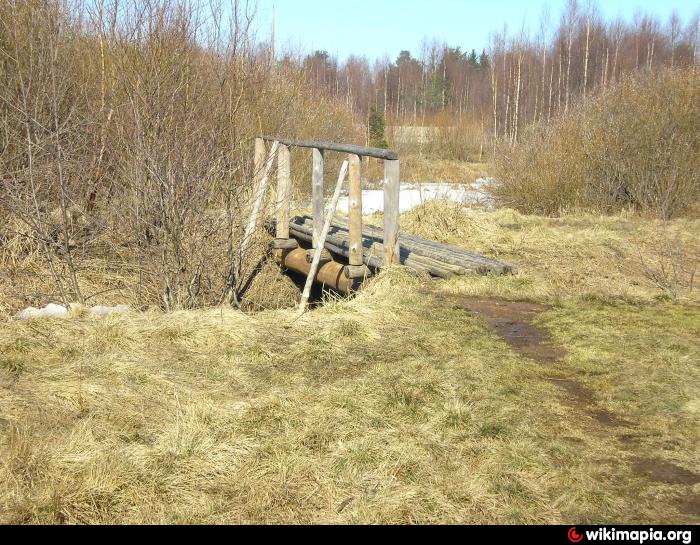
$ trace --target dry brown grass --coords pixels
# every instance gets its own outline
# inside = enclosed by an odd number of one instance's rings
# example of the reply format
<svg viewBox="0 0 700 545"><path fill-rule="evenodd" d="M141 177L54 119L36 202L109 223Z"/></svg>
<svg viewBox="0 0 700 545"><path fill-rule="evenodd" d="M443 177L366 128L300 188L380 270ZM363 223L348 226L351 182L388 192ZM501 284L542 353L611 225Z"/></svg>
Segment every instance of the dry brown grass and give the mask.
<svg viewBox="0 0 700 545"><path fill-rule="evenodd" d="M405 216L403 224L419 234L433 235L457 218L460 224L441 238L512 261L520 267L520 275L509 278L470 278L424 283L400 270L388 271L355 299L332 301L298 321L292 311L276 310L249 316L230 310L150 312L96 320L80 315L70 319L20 322L1 316L0 331L0 521L63 523L125 522L192 523L250 522L399 523L697 523L698 484L659 482L636 470L639 458L658 458L690 472L699 465L697 448L700 321L696 293L672 302L640 272L617 270L617 253L631 266L633 241L655 230L654 222L631 217L603 218L576 216L553 220L503 211L492 214L422 209ZM536 322L551 333L566 355L556 364L538 364L513 351L477 317L449 304L449 297L468 295L532 298L553 304ZM604 427L550 381L550 377L575 377L595 393L595 402L625 422L619 429ZM697 233L698 224L681 219L669 228Z"/></svg>
<svg viewBox="0 0 700 545"><path fill-rule="evenodd" d="M401 180L405 182L434 182L468 184L472 183L478 179L489 176L490 165L486 163L474 163L463 161L437 158L430 156L408 155L401 155ZM372 182L381 182L384 178L383 165L381 161L369 159L363 163L363 176Z"/></svg>
<svg viewBox="0 0 700 545"><path fill-rule="evenodd" d="M586 214L570 214L555 218L525 215L513 210L502 209L492 212L469 210L451 202L429 202L404 216L402 227L423 237L459 246L515 264L518 269L518 276L496 279L471 279L463 281L474 293L489 293L495 296L546 301L574 298L627 301L646 301L673 296L684 302L696 304L700 302L700 291L692 280L692 273L700 263L700 219L681 218L667 222L644 218L631 213L609 216ZM672 274L663 275L662 271L670 272L674 265L680 270L675 280ZM663 277L661 283L654 277L654 272Z"/></svg>

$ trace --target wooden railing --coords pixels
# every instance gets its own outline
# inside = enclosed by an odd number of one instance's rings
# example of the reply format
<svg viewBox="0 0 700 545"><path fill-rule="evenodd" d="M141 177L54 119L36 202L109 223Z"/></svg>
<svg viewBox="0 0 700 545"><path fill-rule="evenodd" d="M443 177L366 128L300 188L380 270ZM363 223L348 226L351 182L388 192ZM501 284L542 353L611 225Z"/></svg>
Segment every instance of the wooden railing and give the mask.
<svg viewBox="0 0 700 545"><path fill-rule="evenodd" d="M357 267L358 273L363 268L362 217L361 157L370 157L384 160L384 233L383 244L384 250L383 263L385 267L399 263L399 242L400 222L399 218L400 166L398 155L390 150L326 142L300 141L288 140L266 136L256 137L254 163L255 171L253 211L243 241L248 239L255 228L266 190L273 163L277 158L276 221L276 239L281 246L290 239L289 224L291 217L291 160L290 147L312 148L312 184L313 248L317 249L323 246L321 238L324 221L324 155L328 151L348 154L349 172L349 226L350 248L349 263L350 275L354 276L352 269ZM266 142L273 143L268 154Z"/></svg>

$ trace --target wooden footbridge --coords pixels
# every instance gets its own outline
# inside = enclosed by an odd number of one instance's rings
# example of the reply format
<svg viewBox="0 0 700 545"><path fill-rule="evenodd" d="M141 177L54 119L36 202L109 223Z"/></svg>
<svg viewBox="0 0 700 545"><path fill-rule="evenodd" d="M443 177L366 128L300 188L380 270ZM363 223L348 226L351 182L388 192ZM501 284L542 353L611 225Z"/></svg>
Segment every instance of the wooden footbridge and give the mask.
<svg viewBox="0 0 700 545"><path fill-rule="evenodd" d="M282 267L307 276L307 288L315 281L343 293L355 291L379 269L400 264L420 273L442 278L471 274L509 275L514 271L510 265L476 254L418 237L400 233L400 164L398 154L389 150L325 142L295 141L263 136L256 138L254 164L255 172L253 209L244 236L244 245L255 230L275 158L277 162L277 184L275 198L276 218L268 224L274 232L273 250L276 258ZM363 225L361 175L361 157L377 158L384 161L384 227L380 228ZM292 147L312 149L312 216L291 217L291 194L292 185L290 151ZM347 154L328 208L324 207L324 156L328 151ZM349 212L347 221L333 217L348 173Z"/></svg>

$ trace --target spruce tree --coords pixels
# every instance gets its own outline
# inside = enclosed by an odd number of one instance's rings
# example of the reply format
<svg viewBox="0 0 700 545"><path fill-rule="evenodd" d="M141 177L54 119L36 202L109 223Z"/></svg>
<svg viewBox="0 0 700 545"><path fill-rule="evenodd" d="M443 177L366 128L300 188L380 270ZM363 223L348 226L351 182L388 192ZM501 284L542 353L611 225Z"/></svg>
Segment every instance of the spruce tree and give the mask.
<svg viewBox="0 0 700 545"><path fill-rule="evenodd" d="M373 147L385 149L389 147L385 137L385 121L383 115L374 107L372 107L369 119L369 125L370 145Z"/></svg>

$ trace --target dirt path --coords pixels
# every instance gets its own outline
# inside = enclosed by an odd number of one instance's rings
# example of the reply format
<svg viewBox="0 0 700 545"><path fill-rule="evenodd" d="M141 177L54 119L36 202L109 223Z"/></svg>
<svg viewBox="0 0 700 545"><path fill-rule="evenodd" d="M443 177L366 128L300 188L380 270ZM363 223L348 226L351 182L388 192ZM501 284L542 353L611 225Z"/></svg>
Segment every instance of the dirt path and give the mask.
<svg viewBox="0 0 700 545"><path fill-rule="evenodd" d="M547 306L529 303L458 296L436 295L437 299L446 306L466 312L483 320L488 327L497 334L514 350L523 356L539 364L552 366L563 361L566 355L565 349L553 343L550 333L545 329L534 324L536 316L552 309ZM630 468L632 472L653 482L691 487L700 482L700 475L664 460L639 455L637 442L642 438L637 425L599 406L593 391L579 380L573 377L561 378L545 374L542 378L561 389L568 404L583 414L587 414L600 425L594 432L604 435L606 439L612 438L618 442L620 450L629 452L631 459ZM678 509L685 514L700 516L700 495L689 492L677 501Z"/></svg>

